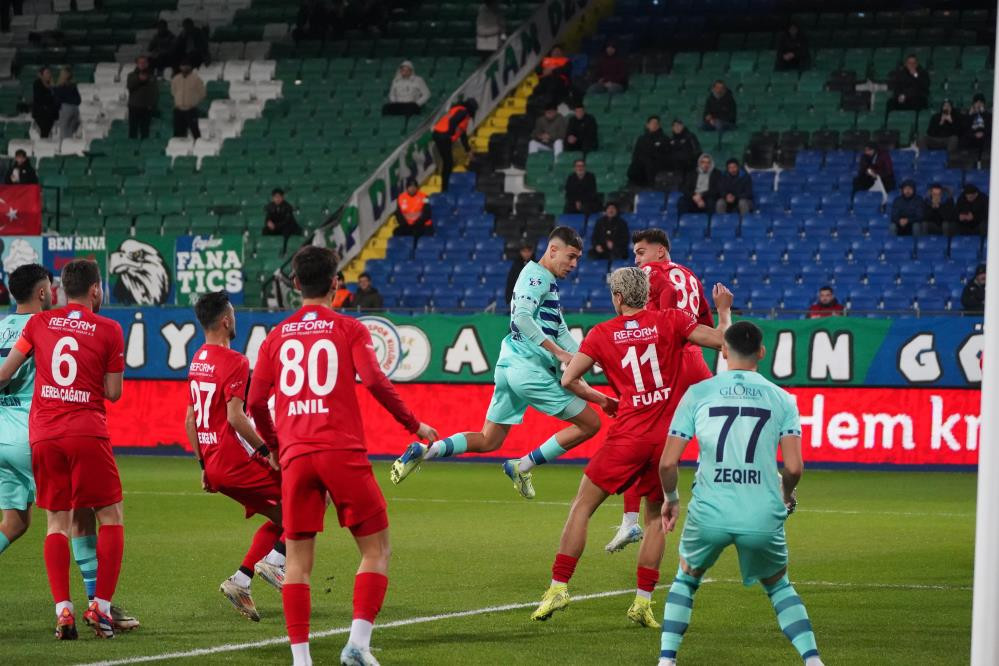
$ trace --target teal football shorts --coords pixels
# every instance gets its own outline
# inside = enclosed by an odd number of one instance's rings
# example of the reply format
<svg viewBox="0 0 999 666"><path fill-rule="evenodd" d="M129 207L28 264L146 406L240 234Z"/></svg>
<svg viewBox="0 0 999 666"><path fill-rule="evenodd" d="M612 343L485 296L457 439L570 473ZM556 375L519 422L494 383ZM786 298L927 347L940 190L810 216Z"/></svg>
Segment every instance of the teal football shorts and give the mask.
<svg viewBox="0 0 999 666"><path fill-rule="evenodd" d="M786 567L788 563L788 553L783 525L778 531L771 533L734 533L721 529L701 526L687 518L683 529L679 546L679 554L692 568L706 570L714 564L726 547L735 544L744 585L749 586L763 579L770 578Z"/></svg>
<svg viewBox="0 0 999 666"><path fill-rule="evenodd" d="M499 424L520 424L528 406L548 415L565 420L576 416L586 408L586 402L563 388L555 376L541 368L498 366L495 370L495 384L494 391L486 417L489 421Z"/></svg>
<svg viewBox="0 0 999 666"><path fill-rule="evenodd" d="M16 509L25 510L29 504L35 502L35 484L33 476L30 451L27 447L0 445L0 510Z"/></svg>

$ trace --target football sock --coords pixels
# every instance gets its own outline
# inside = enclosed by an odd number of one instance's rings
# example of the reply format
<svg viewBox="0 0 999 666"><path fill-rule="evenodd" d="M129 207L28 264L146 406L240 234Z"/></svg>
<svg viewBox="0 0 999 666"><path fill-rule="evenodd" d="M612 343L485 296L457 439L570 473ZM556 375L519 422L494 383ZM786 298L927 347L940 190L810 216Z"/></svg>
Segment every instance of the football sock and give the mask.
<svg viewBox="0 0 999 666"><path fill-rule="evenodd" d="M240 569L246 572L250 578L253 576L253 569L255 564L266 557L271 550L281 534L281 528L272 522L268 520L261 525L254 535L250 547L245 556Z"/></svg>
<svg viewBox="0 0 999 666"><path fill-rule="evenodd" d="M526 472L533 468L534 466L544 464L552 461L566 453L566 450L561 447L558 443L555 434L538 447L520 459L519 464L519 472Z"/></svg>
<svg viewBox="0 0 999 666"><path fill-rule="evenodd" d="M64 609L68 609L70 613L74 613L74 607L71 601L64 601L56 604L55 609L57 619L61 614Z"/></svg>
<svg viewBox="0 0 999 666"><path fill-rule="evenodd" d="M678 568L674 581L670 588L664 612L664 620L662 624L661 645L660 658L674 660L688 626L692 612L693 598L700 584L700 580L683 572L682 568Z"/></svg>
<svg viewBox="0 0 999 666"><path fill-rule="evenodd" d="M312 666L312 662L309 647L309 643L305 642L306 643L292 644L291 649L293 657L293 666Z"/></svg>
<svg viewBox="0 0 999 666"><path fill-rule="evenodd" d="M121 569L124 546L124 525L101 525L98 530L97 549L97 574L95 598L99 600L112 600L114 595Z"/></svg>
<svg viewBox="0 0 999 666"><path fill-rule="evenodd" d="M774 608L780 628L804 660L819 656L816 641L806 609L802 601L789 581L785 574L781 579L772 585L763 585Z"/></svg>
<svg viewBox="0 0 999 666"><path fill-rule="evenodd" d="M267 555L264 559L265 562L277 566L285 566L286 561L286 557L284 553L278 551L277 547L274 547Z"/></svg>
<svg viewBox="0 0 999 666"><path fill-rule="evenodd" d="M287 583L283 586L282 593L284 612L289 640L293 647L297 644L308 644L308 639L311 608L310 585L301 583ZM306 647L306 656L309 651ZM295 663L299 663L297 657Z"/></svg>
<svg viewBox="0 0 999 666"><path fill-rule="evenodd" d="M567 584L571 578L578 562L578 558L567 555L561 553L557 553L552 568L552 585Z"/></svg>
<svg viewBox="0 0 999 666"><path fill-rule="evenodd" d="M97 559L97 535L85 535L78 537L72 537L71 542L73 556L80 570L88 599L92 599L96 593Z"/></svg>
<svg viewBox="0 0 999 666"><path fill-rule="evenodd" d="M630 528L639 524L639 512L635 512L625 511L623 517L622 526Z"/></svg>
<svg viewBox="0 0 999 666"><path fill-rule="evenodd" d="M371 628L382 606L387 591L388 579L385 575L371 572L362 572L355 576L353 599L353 619L349 641L360 648L368 648L370 644Z"/></svg>
<svg viewBox="0 0 999 666"><path fill-rule="evenodd" d="M351 625L348 642L362 649L370 649L370 642L374 624L366 620L354 619Z"/></svg>
<svg viewBox="0 0 999 666"><path fill-rule="evenodd" d="M245 588L250 588L253 573L252 569L248 570L242 566L232 575L231 580L238 585Z"/></svg>
<svg viewBox="0 0 999 666"><path fill-rule="evenodd" d="M101 613L105 615L110 616L111 612L111 604L110 600L95 596L93 601L96 602Z"/></svg>
<svg viewBox="0 0 999 666"><path fill-rule="evenodd" d="M443 458L461 455L467 451L467 440L464 433L457 433L441 440L434 442L428 449L424 456L424 460L428 460L436 458Z"/></svg>
<svg viewBox="0 0 999 666"><path fill-rule="evenodd" d="M2 532L0 532L0 553L3 553L10 544L10 541L6 535Z"/></svg>
<svg viewBox="0 0 999 666"><path fill-rule="evenodd" d="M53 533L46 536L43 547L43 554L46 570L53 599L56 604L70 600L69 583L70 550L68 538L62 533Z"/></svg>
<svg viewBox="0 0 999 666"><path fill-rule="evenodd" d="M650 599L659 579L659 570L640 566L637 569L637 596Z"/></svg>
<svg viewBox="0 0 999 666"><path fill-rule="evenodd" d="M641 496L628 488L623 495L623 500L625 516L625 521L632 524L638 524L638 516L641 506Z"/></svg>

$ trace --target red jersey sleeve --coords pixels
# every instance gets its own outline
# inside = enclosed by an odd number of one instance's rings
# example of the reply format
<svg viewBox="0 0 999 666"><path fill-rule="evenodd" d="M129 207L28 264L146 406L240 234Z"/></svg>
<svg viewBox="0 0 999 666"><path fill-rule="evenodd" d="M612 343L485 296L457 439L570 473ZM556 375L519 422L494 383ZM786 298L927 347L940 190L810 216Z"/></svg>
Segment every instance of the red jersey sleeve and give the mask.
<svg viewBox="0 0 999 666"><path fill-rule="evenodd" d="M106 373L119 373L124 372L125 367L124 354L124 344L123 333L120 324L112 320L108 320L113 324L108 335L108 351L106 359Z"/></svg>
<svg viewBox="0 0 999 666"><path fill-rule="evenodd" d="M713 328L715 324L708 301L708 293L699 279L695 278L699 287L702 296L700 302L697 320L698 323Z"/></svg>
<svg viewBox="0 0 999 666"><path fill-rule="evenodd" d="M401 424L409 431L415 433L421 424L399 395L379 366L368 329L362 324L355 322L351 343L351 353L354 366L362 382L381 405Z"/></svg>
<svg viewBox="0 0 999 666"><path fill-rule="evenodd" d="M270 355L270 336L261 345L258 354L257 361L250 384L248 399L248 408L258 432L263 440L272 451L278 451L278 443L276 431L268 405L268 401L274 384L274 376L272 362Z"/></svg>
<svg viewBox="0 0 999 666"><path fill-rule="evenodd" d="M676 337L676 343L681 348L687 341L690 334L699 324L698 320L694 318L692 314L683 310L679 310L674 308L662 312L661 316L666 319L670 329Z"/></svg>
<svg viewBox="0 0 999 666"><path fill-rule="evenodd" d="M223 390L224 401L227 403L234 398L242 400L246 400L249 378L249 360L245 357L239 356L233 366L233 368L229 375L225 378Z"/></svg>

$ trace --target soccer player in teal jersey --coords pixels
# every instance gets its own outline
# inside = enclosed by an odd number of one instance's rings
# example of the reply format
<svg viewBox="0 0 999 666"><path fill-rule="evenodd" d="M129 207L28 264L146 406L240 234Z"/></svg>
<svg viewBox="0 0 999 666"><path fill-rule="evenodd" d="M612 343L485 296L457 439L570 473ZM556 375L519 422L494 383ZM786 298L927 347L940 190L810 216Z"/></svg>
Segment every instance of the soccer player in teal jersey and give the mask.
<svg viewBox="0 0 999 666"><path fill-rule="evenodd" d="M432 443L429 447L419 442L411 443L403 455L392 464L391 479L396 485L427 460L456 456L469 452L483 453L495 451L501 447L512 425L521 423L527 406L570 423L524 457L506 461L502 468L523 497L531 500L535 495L530 470L535 466L552 461L596 434L600 427L600 417L586 402L593 402L612 415L617 404L614 399L586 386L586 400L564 389L559 382L560 364L569 362L579 347L562 317L556 280L566 277L576 266L582 251L582 239L569 227L558 227L551 232L547 249L539 262L529 262L523 269L515 285L511 306L510 332L504 339L495 370L495 388L481 432L462 432Z"/></svg>
<svg viewBox="0 0 999 666"><path fill-rule="evenodd" d="M822 666L808 613L787 575L788 554L783 523L796 506L795 490L803 471L800 417L792 396L757 373L758 363L765 355L760 328L749 322L737 322L726 331L722 352L729 370L692 386L682 399L670 426L670 433L659 467L666 501L662 509L663 527L667 533L674 529L679 514L678 471L679 458L690 439L697 436L700 460L679 548L680 564L665 605L659 666L675 666L677 652L690 620L694 596L706 571L714 564L726 546L735 545L745 586L760 582L774 607L780 627L807 666ZM785 465L778 476L775 463L779 445Z"/></svg>
<svg viewBox="0 0 999 666"><path fill-rule="evenodd" d="M21 367L7 386L0 391L0 483L0 507L3 517L0 527L0 553L26 532L30 524L31 506L35 499L35 488L28 435L28 421L34 386L34 361L30 358ZM32 315L48 308L51 302L51 285L47 269L37 264L26 264L12 271L8 279L8 288L17 305L15 312L0 320L0 357L5 358L19 337L24 326Z"/></svg>

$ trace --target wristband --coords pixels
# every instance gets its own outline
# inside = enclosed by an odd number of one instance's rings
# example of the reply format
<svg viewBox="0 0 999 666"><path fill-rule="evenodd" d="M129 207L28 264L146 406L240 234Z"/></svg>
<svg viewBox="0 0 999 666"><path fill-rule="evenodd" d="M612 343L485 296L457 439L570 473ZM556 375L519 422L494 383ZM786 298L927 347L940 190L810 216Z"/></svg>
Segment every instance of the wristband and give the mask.
<svg viewBox="0 0 999 666"><path fill-rule="evenodd" d="M679 495L678 490L673 490L675 491L665 493L665 499L667 503L679 503Z"/></svg>
<svg viewBox="0 0 999 666"><path fill-rule="evenodd" d="M269 449L267 445L263 445L257 449L256 452L259 456L266 458L270 453Z"/></svg>
<svg viewBox="0 0 999 666"><path fill-rule="evenodd" d="M205 468L205 464L203 459L199 458L198 457L198 462L202 470L206 469Z"/></svg>

